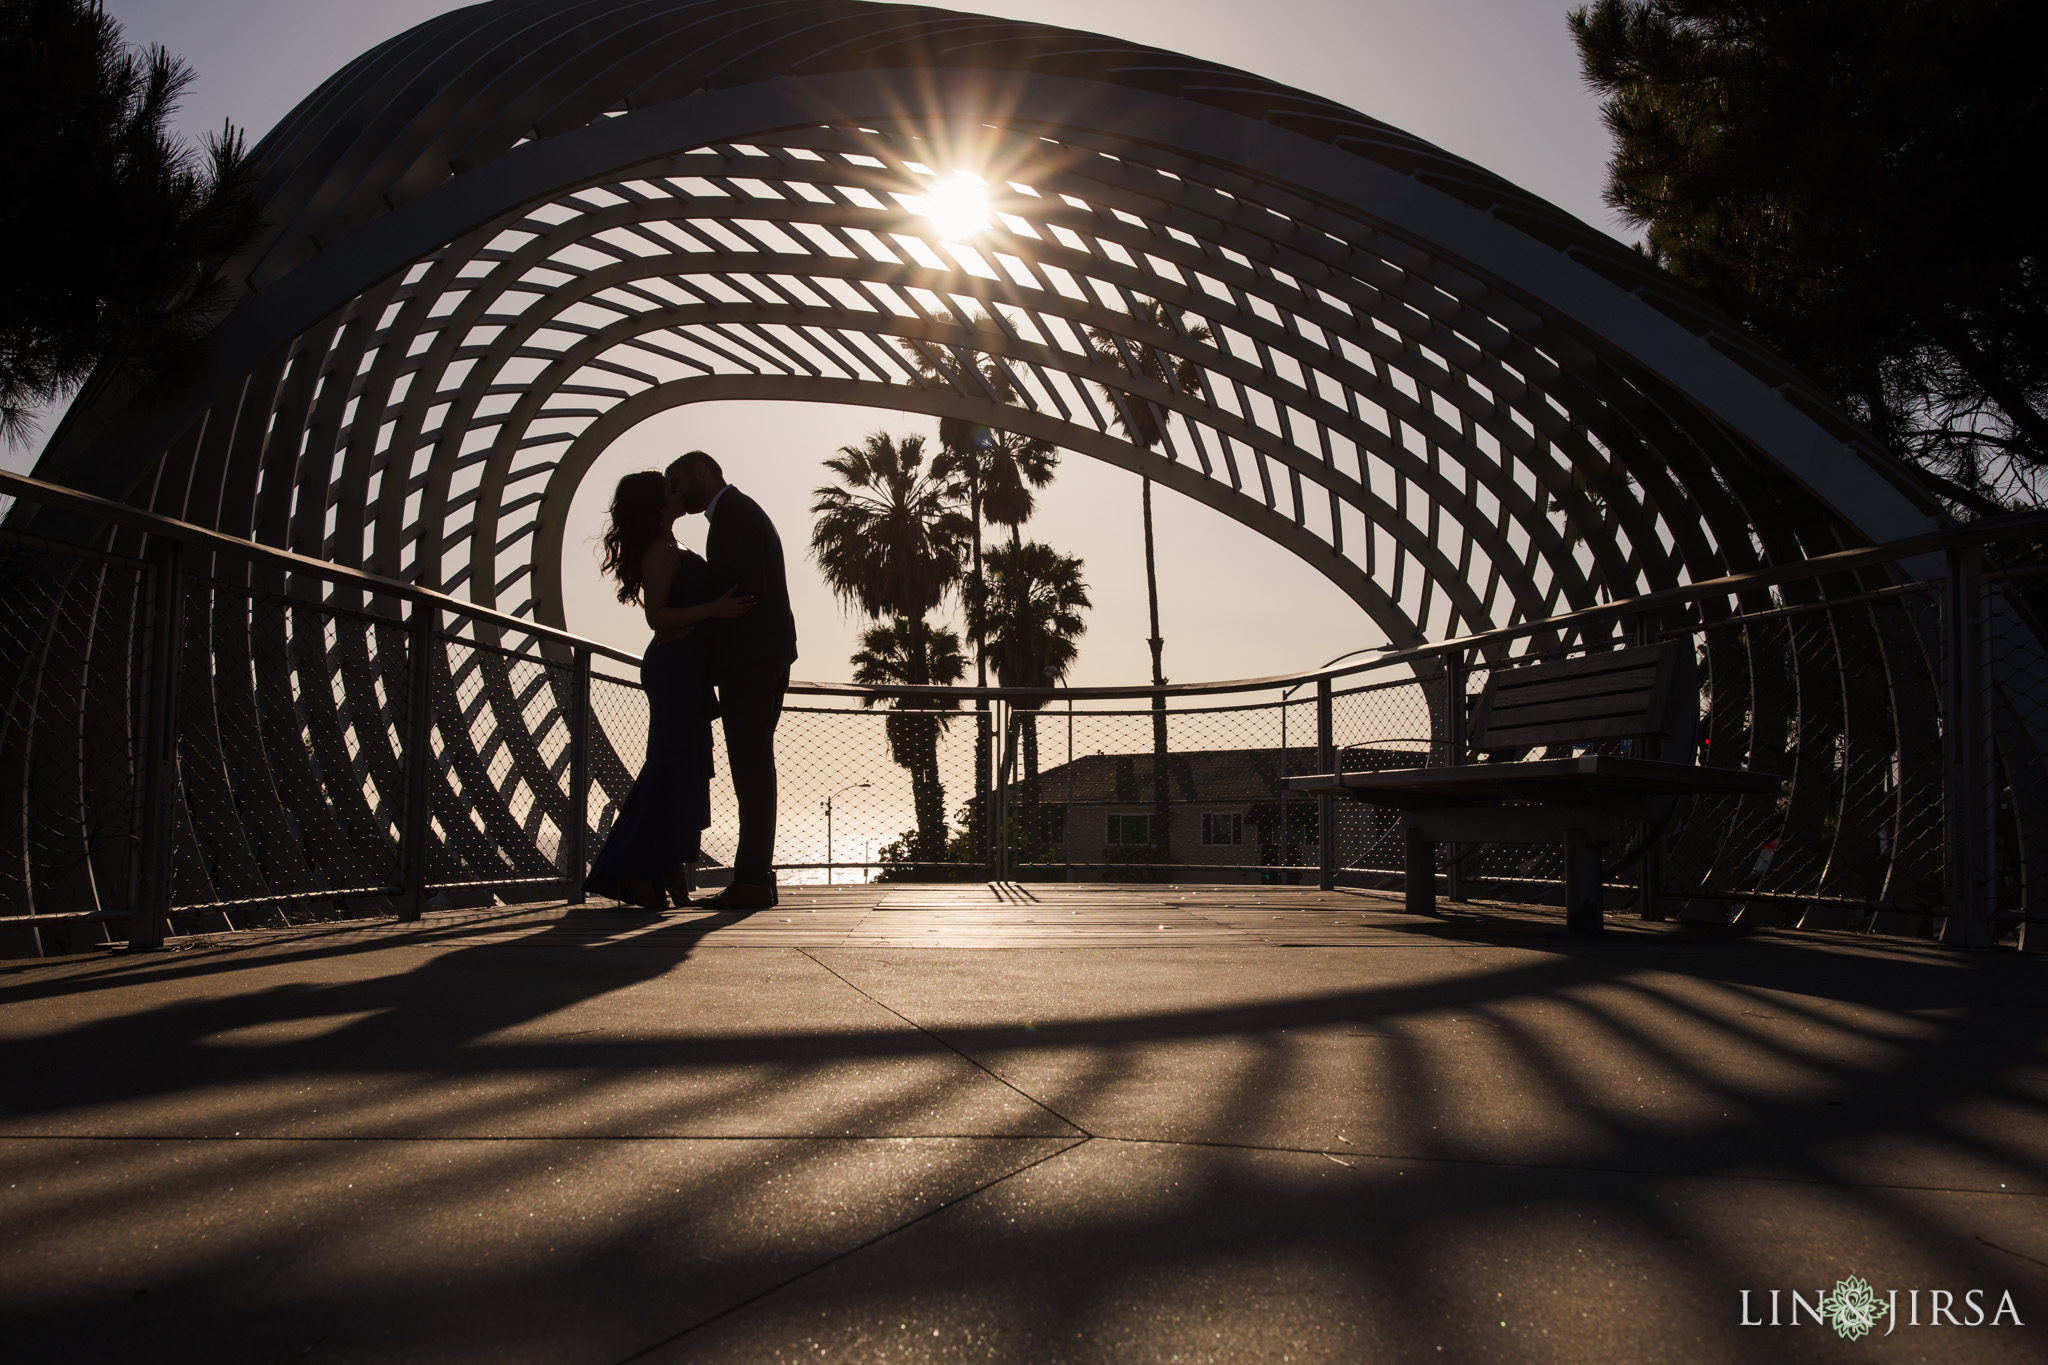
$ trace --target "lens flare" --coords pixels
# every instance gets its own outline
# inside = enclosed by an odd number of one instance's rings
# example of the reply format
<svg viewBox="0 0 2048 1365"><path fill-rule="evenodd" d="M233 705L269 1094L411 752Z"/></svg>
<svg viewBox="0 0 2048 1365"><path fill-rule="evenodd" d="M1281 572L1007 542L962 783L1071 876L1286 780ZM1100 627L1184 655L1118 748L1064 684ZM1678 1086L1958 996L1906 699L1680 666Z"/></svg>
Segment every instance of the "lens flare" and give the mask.
<svg viewBox="0 0 2048 1365"><path fill-rule="evenodd" d="M986 229L990 223L990 212L986 183L970 173L961 171L939 179L929 194L924 197L916 211L929 218L942 240L963 241Z"/></svg>

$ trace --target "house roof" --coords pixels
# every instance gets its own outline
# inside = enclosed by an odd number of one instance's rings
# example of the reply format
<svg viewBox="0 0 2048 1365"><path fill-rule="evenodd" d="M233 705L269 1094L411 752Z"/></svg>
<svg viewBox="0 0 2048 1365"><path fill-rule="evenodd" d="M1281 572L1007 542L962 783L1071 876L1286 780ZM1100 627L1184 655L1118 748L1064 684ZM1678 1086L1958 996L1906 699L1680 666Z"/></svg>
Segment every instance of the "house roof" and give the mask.
<svg viewBox="0 0 2048 1365"><path fill-rule="evenodd" d="M1180 751L1166 756L1168 800L1179 803L1246 803L1279 799L1283 776L1306 775L1317 770L1315 749L1305 746L1284 751L1277 748ZM1146 753L1088 755L1039 771L1039 799L1065 803L1070 768L1073 804L1140 805L1153 801L1154 754ZM1344 753L1347 771L1416 765L1422 756L1414 752L1351 748Z"/></svg>

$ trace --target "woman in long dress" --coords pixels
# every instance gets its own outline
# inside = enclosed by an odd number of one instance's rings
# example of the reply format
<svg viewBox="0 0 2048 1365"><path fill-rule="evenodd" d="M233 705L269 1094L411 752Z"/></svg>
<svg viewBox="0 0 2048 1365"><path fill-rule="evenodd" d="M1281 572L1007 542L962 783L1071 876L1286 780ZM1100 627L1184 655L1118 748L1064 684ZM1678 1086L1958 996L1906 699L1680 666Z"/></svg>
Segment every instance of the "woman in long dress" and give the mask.
<svg viewBox="0 0 2048 1365"><path fill-rule="evenodd" d="M688 871L701 855L701 833L709 823L709 784L712 773L711 721L718 710L708 675L705 645L696 628L706 620L739 617L754 601L731 590L714 598L706 561L675 543L672 524L685 510L670 496L662 473L645 471L624 476L617 486L603 538L603 570L614 579L619 601L640 604L654 635L642 658L641 677L649 708L646 758L584 885L587 891L658 912L665 907L664 890L679 906L688 904Z"/></svg>

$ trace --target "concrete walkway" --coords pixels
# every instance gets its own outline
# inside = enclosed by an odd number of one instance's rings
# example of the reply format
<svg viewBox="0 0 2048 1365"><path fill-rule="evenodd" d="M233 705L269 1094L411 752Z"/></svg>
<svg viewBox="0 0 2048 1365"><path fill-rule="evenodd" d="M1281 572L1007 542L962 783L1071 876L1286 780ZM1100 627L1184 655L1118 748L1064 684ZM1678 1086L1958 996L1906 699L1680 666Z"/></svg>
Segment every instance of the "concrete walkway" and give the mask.
<svg viewBox="0 0 2048 1365"><path fill-rule="evenodd" d="M741 920L536 906L178 943L174 951L6 964L0 983L0 1357L26 1362L1457 1361L2048 1361L2048 963L1843 936L1730 934L1619 922L1601 942L1567 940L1546 913L1480 906L1417 922L1378 897L1290 888L1033 887L798 888L780 908ZM1821 1325L1742 1327L1792 1310L1853 1275L1899 1305L1861 1342Z"/></svg>

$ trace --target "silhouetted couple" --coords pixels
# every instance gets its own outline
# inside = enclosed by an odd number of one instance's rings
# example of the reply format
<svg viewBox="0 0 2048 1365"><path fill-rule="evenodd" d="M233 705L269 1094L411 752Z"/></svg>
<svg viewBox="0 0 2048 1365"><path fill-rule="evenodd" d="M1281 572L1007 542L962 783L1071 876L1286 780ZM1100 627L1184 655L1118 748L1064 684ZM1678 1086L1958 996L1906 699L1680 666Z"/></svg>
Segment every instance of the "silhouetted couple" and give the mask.
<svg viewBox="0 0 2048 1365"><path fill-rule="evenodd" d="M776 905L773 853L777 800L773 739L797 651L780 538L759 505L725 482L719 464L704 452L692 450L661 472L627 474L617 485L603 542L603 570L616 581L619 601L640 604L654 635L643 656L640 673L650 709L645 762L585 883L587 890L653 910L689 904L689 870L701 857L701 834L709 823L709 785L712 774L711 720L721 719L739 819L739 837L730 887L697 905L740 911ZM708 518L706 553L702 557L676 544L672 527L679 517L701 513Z"/></svg>

